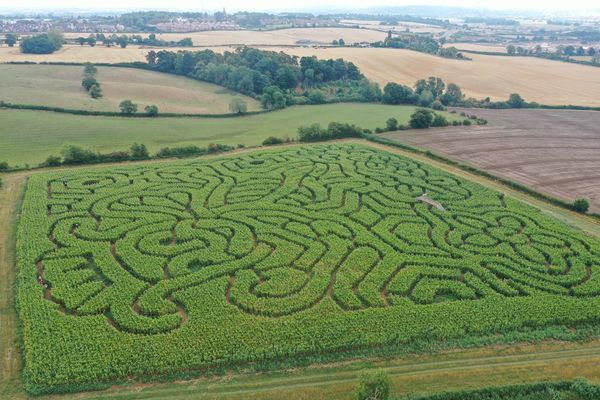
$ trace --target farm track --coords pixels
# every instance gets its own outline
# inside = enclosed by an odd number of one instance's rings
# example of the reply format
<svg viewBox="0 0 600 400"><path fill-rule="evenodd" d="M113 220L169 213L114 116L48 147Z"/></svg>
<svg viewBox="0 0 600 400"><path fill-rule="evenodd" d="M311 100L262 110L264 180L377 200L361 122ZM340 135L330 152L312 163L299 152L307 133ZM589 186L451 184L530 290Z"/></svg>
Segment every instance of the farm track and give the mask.
<svg viewBox="0 0 600 400"><path fill-rule="evenodd" d="M540 345L523 345L514 350L507 346L499 346L385 360L357 360L282 373L236 375L214 381L203 379L180 384L134 385L107 392L88 393L77 396L81 398L199 398L201 393L203 398L343 398L351 392L360 370L372 366L385 368L393 378L397 391L406 390L406 384L417 387L437 387L437 390L494 384L489 377L513 371L505 383L514 383L547 379L565 379L569 377L584 376L593 381L600 381L600 341L581 344L573 343L547 343ZM14 245L11 232L15 224L5 224L0 225L0 302L2 373L0 392L8 394L9 398L26 398L20 380L20 362L16 337L17 329L13 292L14 278ZM544 211L559 217L564 221L600 236L600 225L580 215L568 212L518 193L511 193L511 189L438 162L396 149L359 140L346 141L359 143L416 159L514 196L531 204L543 207ZM9 221L15 218L23 184L32 171L3 175L4 187L0 192L0 221ZM517 371L529 371L525 376L513 373ZM473 381L463 385L461 379ZM518 354L501 354L514 351ZM446 383L440 387L440 380ZM247 152L253 149L239 151ZM487 379L476 378L483 376Z"/></svg>

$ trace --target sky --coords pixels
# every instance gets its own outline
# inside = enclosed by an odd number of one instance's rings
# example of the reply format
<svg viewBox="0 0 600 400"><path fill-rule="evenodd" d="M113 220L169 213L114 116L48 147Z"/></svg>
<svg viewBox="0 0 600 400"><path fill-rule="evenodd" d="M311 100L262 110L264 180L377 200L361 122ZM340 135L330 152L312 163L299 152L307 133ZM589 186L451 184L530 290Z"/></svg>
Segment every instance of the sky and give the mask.
<svg viewBox="0 0 600 400"><path fill-rule="evenodd" d="M566 10L581 11L587 9L600 9L600 4L599 0L485 0L386 0L305 0L299 1L281 0L277 1L267 0L173 0L166 2L162 0L107 0L97 1L65 0L21 0L14 2L0 0L0 9L8 7L14 10L24 10L74 9L78 10L89 9L99 10L122 9L152 9L197 10L213 11L225 8L230 11L249 10L299 10L323 8L334 9L358 9L368 7L389 6L424 5L438 5L459 7L501 9L517 9Z"/></svg>

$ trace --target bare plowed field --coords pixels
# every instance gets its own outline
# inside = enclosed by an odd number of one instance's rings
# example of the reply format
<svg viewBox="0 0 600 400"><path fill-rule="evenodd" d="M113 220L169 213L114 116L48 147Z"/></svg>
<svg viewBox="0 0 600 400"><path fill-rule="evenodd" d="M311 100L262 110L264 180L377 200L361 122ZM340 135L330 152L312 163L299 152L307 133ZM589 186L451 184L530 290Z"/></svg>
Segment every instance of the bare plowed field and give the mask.
<svg viewBox="0 0 600 400"><path fill-rule="evenodd" d="M388 138L432 151L483 169L489 172L527 185L541 192L571 201L580 198L588 198L594 211L600 211L600 113L583 111L531 110L470 110L469 112L490 120L490 125L484 127L431 129L426 131L408 131L385 134Z"/></svg>

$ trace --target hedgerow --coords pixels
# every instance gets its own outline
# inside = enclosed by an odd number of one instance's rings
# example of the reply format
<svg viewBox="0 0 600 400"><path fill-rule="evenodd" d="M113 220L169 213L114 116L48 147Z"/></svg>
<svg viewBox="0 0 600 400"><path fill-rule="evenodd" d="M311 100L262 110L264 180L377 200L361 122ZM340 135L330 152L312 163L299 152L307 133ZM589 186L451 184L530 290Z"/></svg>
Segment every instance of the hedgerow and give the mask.
<svg viewBox="0 0 600 400"><path fill-rule="evenodd" d="M19 314L22 319L26 384L32 393L42 393L89 388L142 376L167 376L241 364L284 361L310 355L375 348L408 347L422 339L432 343L497 334L512 335L516 330L561 325L597 324L600 320L600 242L503 195L416 161L358 145L342 144L283 148L217 159L50 172L32 176L28 183L17 236ZM443 210L421 200L423 195L443 206Z"/></svg>

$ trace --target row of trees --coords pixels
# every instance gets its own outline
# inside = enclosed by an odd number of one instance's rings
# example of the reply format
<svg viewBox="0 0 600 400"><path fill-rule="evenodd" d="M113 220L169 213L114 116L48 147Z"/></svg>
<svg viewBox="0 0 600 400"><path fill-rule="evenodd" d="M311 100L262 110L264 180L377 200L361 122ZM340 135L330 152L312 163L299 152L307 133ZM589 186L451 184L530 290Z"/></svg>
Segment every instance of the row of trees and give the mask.
<svg viewBox="0 0 600 400"><path fill-rule="evenodd" d="M399 36L393 37L390 30L385 40L373 43L373 47L385 47L401 49L407 49L441 56L446 58L465 59L466 57L454 47L444 48L441 43L437 41L430 35L403 34Z"/></svg>
<svg viewBox="0 0 600 400"><path fill-rule="evenodd" d="M28 37L21 40L20 48L22 53L39 54L50 54L60 49L65 41L62 33L53 29L47 33Z"/></svg>
<svg viewBox="0 0 600 400"><path fill-rule="evenodd" d="M132 115L137 113L138 109L138 105L130 100L123 100L119 105L120 112L125 115ZM159 112L158 106L154 105L147 105L144 109L146 115L152 117L157 116Z"/></svg>
<svg viewBox="0 0 600 400"><path fill-rule="evenodd" d="M565 56L569 57L574 56L589 56L593 57L598 54L598 50L592 47L586 49L582 46L576 47L572 45L562 46L558 46L556 50L552 53L543 49L541 45L537 45L534 49L528 49L521 46L516 46L511 44L506 47L507 54L512 55L548 55L553 54L559 56Z"/></svg>
<svg viewBox="0 0 600 400"><path fill-rule="evenodd" d="M100 84L96 79L97 69L94 65L90 63L86 63L84 66L84 70L82 84L85 90L89 93L92 98L97 99L103 96Z"/></svg>
<svg viewBox="0 0 600 400"><path fill-rule="evenodd" d="M114 34L110 35L106 35L102 33L92 34L86 38L87 37L79 37L75 40L82 46L86 44L93 47L100 41L104 46L109 47L116 44L122 48L126 48L128 44L133 44L153 46L170 46L191 47L193 46L193 42L191 38L184 38L178 41L168 41L157 39L155 34L151 34L145 38L140 35L118 35Z"/></svg>

